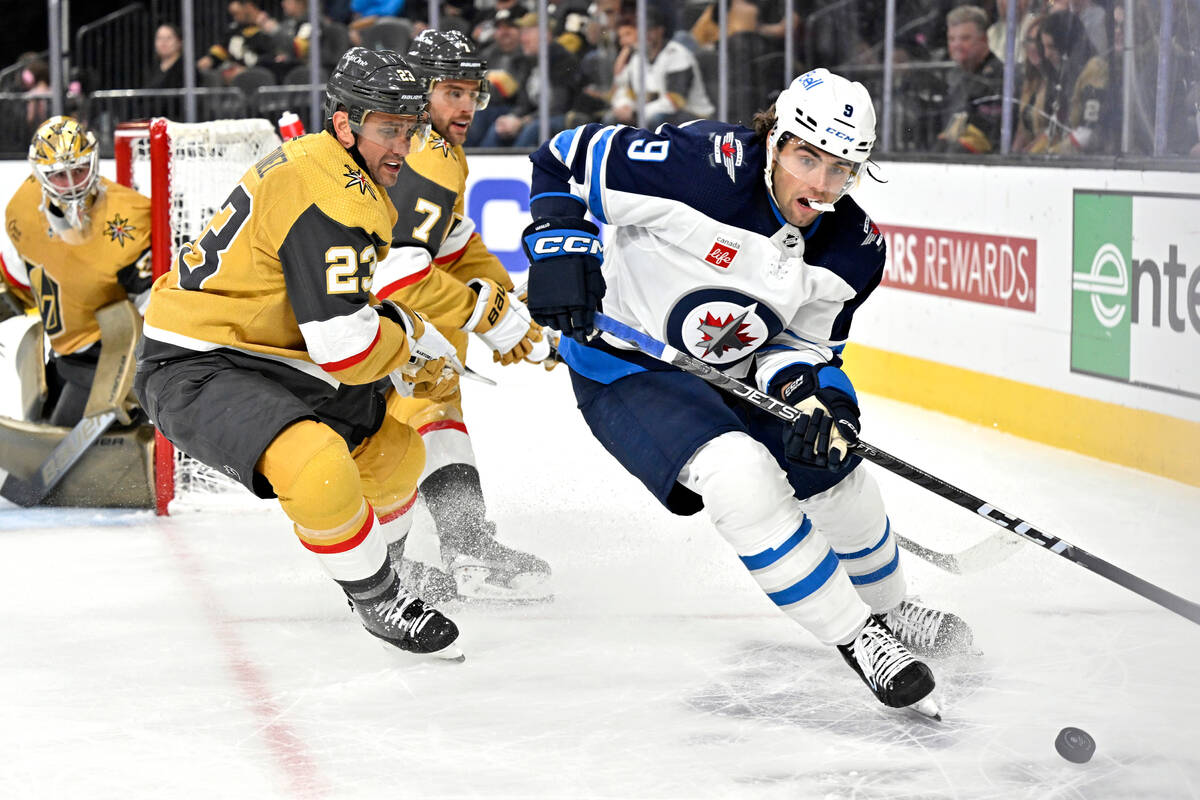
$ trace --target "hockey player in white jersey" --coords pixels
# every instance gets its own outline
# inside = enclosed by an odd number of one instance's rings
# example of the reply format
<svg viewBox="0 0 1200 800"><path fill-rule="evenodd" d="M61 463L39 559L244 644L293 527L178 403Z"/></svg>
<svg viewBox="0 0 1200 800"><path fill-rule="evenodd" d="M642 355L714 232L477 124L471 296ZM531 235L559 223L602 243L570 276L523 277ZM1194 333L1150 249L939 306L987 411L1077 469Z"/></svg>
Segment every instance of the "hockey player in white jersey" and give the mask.
<svg viewBox="0 0 1200 800"><path fill-rule="evenodd" d="M818 68L792 81L773 108L756 116L754 130L706 120L648 130L592 124L559 133L532 155L531 225L522 235L531 262L528 305L534 320L562 331L561 356L568 363L579 407L596 438L672 512L686 516L703 508L771 600L824 643L834 645L882 703L936 714L933 673L912 651L949 651L970 645L970 631L959 617L908 601L899 552L876 482L847 448L859 435L859 410L854 389L840 359L853 314L881 281L886 247L877 227L850 196L875 142L875 114L866 88ZM601 299L605 313L807 412L791 426L609 336L590 336ZM610 226L605 248L586 212Z"/></svg>

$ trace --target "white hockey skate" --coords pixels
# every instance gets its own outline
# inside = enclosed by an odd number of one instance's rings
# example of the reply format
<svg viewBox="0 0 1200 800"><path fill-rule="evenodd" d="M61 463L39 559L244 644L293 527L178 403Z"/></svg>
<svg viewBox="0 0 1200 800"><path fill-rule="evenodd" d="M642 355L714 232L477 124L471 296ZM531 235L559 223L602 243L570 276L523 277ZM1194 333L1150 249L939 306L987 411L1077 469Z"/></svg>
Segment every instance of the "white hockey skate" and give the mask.
<svg viewBox="0 0 1200 800"><path fill-rule="evenodd" d="M466 659L456 642L460 633L455 623L402 586L399 580L394 580L382 594L370 599L360 599L348 594L351 606L358 615L367 631L396 648L419 655L430 655L447 660L462 661Z"/></svg>
<svg viewBox="0 0 1200 800"><path fill-rule="evenodd" d="M461 599L515 602L538 602L552 599L553 595L550 583L551 570L548 563L539 557L505 546L492 538L479 543L473 543L463 552L455 552L443 544L442 553Z"/></svg>
<svg viewBox="0 0 1200 800"><path fill-rule="evenodd" d="M914 600L903 600L891 610L879 616L899 641L915 654L923 656L949 656L973 651L973 636L970 626L960 617L953 613L941 611L918 604Z"/></svg>
<svg viewBox="0 0 1200 800"><path fill-rule="evenodd" d="M884 705L895 708L910 708L926 716L941 720L939 710L931 695L936 684L928 666L916 659L876 616L869 619L852 643L837 646L843 657Z"/></svg>

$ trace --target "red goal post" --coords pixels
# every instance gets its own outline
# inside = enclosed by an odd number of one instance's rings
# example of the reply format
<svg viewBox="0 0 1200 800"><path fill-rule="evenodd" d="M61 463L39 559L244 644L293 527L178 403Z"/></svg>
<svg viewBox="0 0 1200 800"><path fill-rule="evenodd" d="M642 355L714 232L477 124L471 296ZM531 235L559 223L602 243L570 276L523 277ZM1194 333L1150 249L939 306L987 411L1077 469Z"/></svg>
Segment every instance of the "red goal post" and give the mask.
<svg viewBox="0 0 1200 800"><path fill-rule="evenodd" d="M149 195L151 202L151 237L153 273L157 277L171 270L181 244L194 238L221 205L246 170L282 143L272 124L262 119L219 120L200 123L182 123L163 118L123 123L113 132L117 182ZM177 452L161 434L156 432L155 461L156 511L166 515L173 507L213 505L212 496L228 499L253 496L221 474Z"/></svg>

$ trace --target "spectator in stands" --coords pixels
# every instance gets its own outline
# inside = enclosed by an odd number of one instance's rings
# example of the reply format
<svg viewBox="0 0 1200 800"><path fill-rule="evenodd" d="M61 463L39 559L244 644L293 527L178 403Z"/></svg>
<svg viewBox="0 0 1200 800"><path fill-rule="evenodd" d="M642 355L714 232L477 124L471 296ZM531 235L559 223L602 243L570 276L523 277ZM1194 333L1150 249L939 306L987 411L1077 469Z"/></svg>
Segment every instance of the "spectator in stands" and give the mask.
<svg viewBox="0 0 1200 800"><path fill-rule="evenodd" d="M21 79L26 101L26 122L32 126L49 116L49 109L51 88L49 67L46 61L39 56L35 55L27 60L26 65L21 74Z"/></svg>
<svg viewBox="0 0 1200 800"><path fill-rule="evenodd" d="M565 128L599 120L610 109L613 91L614 67L618 51L616 24L619 18L619 0L599 0L591 6L593 14L584 30L587 44L579 65L579 90L572 108L568 112Z"/></svg>
<svg viewBox="0 0 1200 800"><path fill-rule="evenodd" d="M991 52L1003 62L1006 53L1007 39L1007 10L1009 0L996 0L996 19L987 29L987 36ZM1023 43L1031 25L1037 15L1034 10L1036 4L1040 4L1040 0L1017 0L1017 39L1015 43L1015 55L1017 64L1024 64L1027 56Z"/></svg>
<svg viewBox="0 0 1200 800"><path fill-rule="evenodd" d="M1041 49L1040 32L1044 17L1038 15L1026 28L1020 44L1024 58L1021 80L1015 131L1012 146L1013 152L1027 152L1032 144L1045 130L1047 123L1042 110L1045 104L1046 85L1045 62Z"/></svg>
<svg viewBox="0 0 1200 800"><path fill-rule="evenodd" d="M312 34L307 0L282 0L281 7L283 18L280 23L281 34L292 44L290 52L278 54L275 61L290 68L300 63L308 63L311 38ZM349 45L349 35L345 25L334 21L323 14L321 18L319 63L324 72L330 72Z"/></svg>
<svg viewBox="0 0 1200 800"><path fill-rule="evenodd" d="M481 53L489 68L487 76L492 88L491 100L487 108L477 112L466 141L466 147L481 146L481 142L491 129L493 123L498 117L510 113L519 101L519 96L526 80L536 65L536 55L532 58L523 51L517 21L521 18L509 9L499 9L492 18L493 42Z"/></svg>
<svg viewBox="0 0 1200 800"><path fill-rule="evenodd" d="M1176 3L1167 67L1172 79L1168 86L1165 154L1200 156L1200 52L1197 48L1200 32L1195 12L1185 4ZM1136 0L1135 5L1133 90L1125 112L1130 118L1130 153L1147 154L1154 153L1157 81L1160 50L1159 38L1162 5L1152 0ZM1114 33L1114 54L1110 64L1110 87L1124 86L1125 7L1121 2L1113 5Z"/></svg>
<svg viewBox="0 0 1200 800"><path fill-rule="evenodd" d="M507 112L495 118L479 145L485 147L516 146L534 148L539 144L539 113L542 75L536 67L540 42L537 13L528 12L516 21L521 51L533 66L516 95L515 102ZM565 127L565 114L573 105L578 89L578 61L557 40L548 42L549 75L553 76L549 89L550 130L552 135Z"/></svg>
<svg viewBox="0 0 1200 800"><path fill-rule="evenodd" d="M525 14L528 10L523 0L496 0L493 7L476 15L476 22L472 37L480 47L488 47L494 43L497 20L501 18L516 20Z"/></svg>
<svg viewBox="0 0 1200 800"><path fill-rule="evenodd" d="M172 23L163 22L156 28L154 46L157 63L151 68L149 77L144 88L151 89L179 89L184 87L183 65L181 60L182 50L182 38L179 28Z"/></svg>
<svg viewBox="0 0 1200 800"><path fill-rule="evenodd" d="M1051 12L1064 11L1070 11L1078 18L1086 31L1090 43L1095 54L1106 57L1109 51L1105 9L1102 5L1091 0L1051 0L1050 7Z"/></svg>
<svg viewBox="0 0 1200 800"><path fill-rule="evenodd" d="M1085 152L1104 152L1109 144L1107 130L1109 73L1107 60L1095 53L1085 27L1079 17L1069 11L1056 11L1047 17L1040 30L1040 37L1047 81L1044 104L1042 109L1049 126L1030 146L1030 152L1065 154Z"/></svg>
<svg viewBox="0 0 1200 800"><path fill-rule="evenodd" d="M988 20L987 13L977 6L966 5L953 8L947 15L947 40L950 59L955 62L956 68L951 75L943 109L943 130L938 135L938 149L949 152L988 153L995 149L999 141L1002 101L1003 63L990 51L987 38Z"/></svg>
<svg viewBox="0 0 1200 800"><path fill-rule="evenodd" d="M647 118L644 127L652 129L665 122L675 124L692 119L709 116L715 111L705 90L696 58L685 46L676 41L667 41L663 14L654 7L647 7L645 87L645 111ZM626 124L635 124L637 94L641 91L639 72L640 57L637 51L637 22L635 14L624 14L617 24L618 40L621 49L614 66L614 89L611 116L614 121Z"/></svg>
<svg viewBox="0 0 1200 800"><path fill-rule="evenodd" d="M261 63L265 65L274 63L279 53L287 54L292 46L287 36L283 34L279 23L262 10L255 0L231 0L226 7L232 20L223 41L211 46L206 54L197 61L197 68L205 70L220 69L227 83L236 70L233 65L251 67Z"/></svg>

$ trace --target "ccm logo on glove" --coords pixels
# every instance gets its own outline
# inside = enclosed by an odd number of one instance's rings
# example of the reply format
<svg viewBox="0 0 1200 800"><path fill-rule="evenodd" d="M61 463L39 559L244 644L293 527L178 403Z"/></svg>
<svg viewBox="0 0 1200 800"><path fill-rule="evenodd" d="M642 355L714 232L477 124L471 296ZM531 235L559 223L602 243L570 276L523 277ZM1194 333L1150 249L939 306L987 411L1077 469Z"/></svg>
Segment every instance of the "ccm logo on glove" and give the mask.
<svg viewBox="0 0 1200 800"><path fill-rule="evenodd" d="M565 254L598 255L603 251L603 245L597 237L580 235L564 236L552 234L535 235L527 237L530 252L536 257L548 257Z"/></svg>

